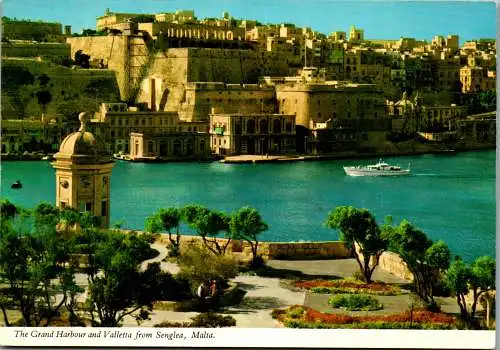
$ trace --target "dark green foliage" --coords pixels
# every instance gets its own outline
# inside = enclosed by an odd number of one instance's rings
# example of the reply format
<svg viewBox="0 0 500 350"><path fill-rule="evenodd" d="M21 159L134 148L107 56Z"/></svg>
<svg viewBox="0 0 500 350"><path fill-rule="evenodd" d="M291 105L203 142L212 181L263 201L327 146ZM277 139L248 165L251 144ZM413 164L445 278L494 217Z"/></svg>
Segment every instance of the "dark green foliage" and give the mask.
<svg viewBox="0 0 500 350"><path fill-rule="evenodd" d="M367 209L359 209L348 206L339 206L329 213L326 223L326 227L340 230L340 237L352 251L366 282L370 283L373 272L378 264L380 256L387 248L387 241L382 237L381 232L372 214ZM359 248L359 254L356 248L356 244Z"/></svg>
<svg viewBox="0 0 500 350"><path fill-rule="evenodd" d="M192 322L191 323L191 327L202 328L212 328L231 327L236 326L236 320L231 316L225 316L221 315L211 312L201 313L191 318Z"/></svg>
<svg viewBox="0 0 500 350"><path fill-rule="evenodd" d="M247 207L242 207L230 218L230 228L233 239L244 240L248 242L251 246L252 252L252 260L250 266L254 268L262 267L264 264L262 257L258 256L258 235L268 229L268 225L263 221L261 215L255 208Z"/></svg>
<svg viewBox="0 0 500 350"><path fill-rule="evenodd" d="M397 226L392 226L389 224L384 225L384 234L389 242L389 250L399 255L412 273L414 277L414 286L416 294L426 303L430 304L434 304L434 288L440 284L439 281L443 272L449 267L450 252L446 244L442 241L433 242L428 238L424 232L414 227L408 221L404 220Z"/></svg>
<svg viewBox="0 0 500 350"><path fill-rule="evenodd" d="M224 255L232 237L230 230L230 217L223 213L216 211L212 211L200 205L186 205L182 210L182 215L183 219L191 228L195 230L202 239L205 246L213 253L219 255ZM218 235L222 233L223 232L226 239L225 243L219 242L216 237Z"/></svg>
<svg viewBox="0 0 500 350"><path fill-rule="evenodd" d="M0 204L0 209L1 221L4 222L4 220L12 219L13 218L19 213L19 209L12 203L7 199L1 199Z"/></svg>
<svg viewBox="0 0 500 350"><path fill-rule="evenodd" d="M350 311L371 311L383 309L383 305L375 298L367 295L361 294L340 294L332 297L328 299L328 304L334 308L344 308Z"/></svg>
<svg viewBox="0 0 500 350"><path fill-rule="evenodd" d="M168 275L161 271L158 263L149 263L144 271L139 270L139 264L146 259L151 258L152 250L145 239L133 234L126 235L108 232L102 240L92 245L92 268L89 273L89 281L88 296L86 302L86 308L92 320L93 325L113 327L120 326L124 318L130 315L136 318L138 323L148 318L154 301L160 299L170 279ZM95 274L98 270L101 274Z"/></svg>
<svg viewBox="0 0 500 350"><path fill-rule="evenodd" d="M160 209L154 214L146 218L145 227L146 232L156 233L165 230L168 234L169 239L170 243L169 250L169 255L174 257L180 255L180 237L179 230L182 214L182 212L176 208L169 208L165 209ZM175 230L175 240L173 236Z"/></svg>
<svg viewBox="0 0 500 350"><path fill-rule="evenodd" d="M35 82L35 78L31 72L25 67L11 66L6 66L2 65L1 71L2 81L2 88L9 90L15 90L24 85L31 85Z"/></svg>
<svg viewBox="0 0 500 350"><path fill-rule="evenodd" d="M451 290L456 296L457 303L460 308L462 320L471 328L478 328L478 323L475 317L477 305L479 298L485 292L495 289L495 285L496 263L494 259L488 256L483 256L478 258L470 265L465 264L461 259L456 259L449 268L446 274L446 283ZM465 297L470 292L472 292L472 304L469 310L467 303Z"/></svg>
<svg viewBox="0 0 500 350"><path fill-rule="evenodd" d="M22 313L24 326L30 326L49 325L64 304L69 311L74 296L82 291L75 283L73 270L63 267L68 260L71 247L63 236L59 235L55 229L56 215L55 210L46 204L39 205L36 210L29 212L18 208L15 212L25 212L26 225L9 224L15 218L12 214L11 204L5 203L6 214L2 219L8 223L2 223L2 231L0 243L0 279L7 287L1 290L0 304L6 325L10 325L6 311L6 304L17 309ZM43 212L49 214L45 222L35 216ZM53 295L60 294L62 298L55 302Z"/></svg>
<svg viewBox="0 0 500 350"><path fill-rule="evenodd" d="M52 94L47 90L39 90L41 91L37 91L35 95L37 99L38 103L42 108L42 110L45 110L47 106L52 100Z"/></svg>
<svg viewBox="0 0 500 350"><path fill-rule="evenodd" d="M175 322L165 321L154 325L154 327L159 328L211 328L234 327L236 324L236 320L231 316L226 316L218 314L211 312L206 313L201 313L196 316L192 317L190 322Z"/></svg>

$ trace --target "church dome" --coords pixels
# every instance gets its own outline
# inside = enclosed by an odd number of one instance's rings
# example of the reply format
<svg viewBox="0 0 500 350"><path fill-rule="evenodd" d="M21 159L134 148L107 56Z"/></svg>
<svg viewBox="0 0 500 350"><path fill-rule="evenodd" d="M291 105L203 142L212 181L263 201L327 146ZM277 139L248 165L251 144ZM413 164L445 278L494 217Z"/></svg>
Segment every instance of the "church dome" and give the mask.
<svg viewBox="0 0 500 350"><path fill-rule="evenodd" d="M79 131L69 134L62 142L58 153L53 156L57 159L71 159L75 162L82 163L104 163L112 161L111 155L107 150L105 144L96 138L95 135L88 131L86 131L87 113L83 112L78 116L81 124Z"/></svg>

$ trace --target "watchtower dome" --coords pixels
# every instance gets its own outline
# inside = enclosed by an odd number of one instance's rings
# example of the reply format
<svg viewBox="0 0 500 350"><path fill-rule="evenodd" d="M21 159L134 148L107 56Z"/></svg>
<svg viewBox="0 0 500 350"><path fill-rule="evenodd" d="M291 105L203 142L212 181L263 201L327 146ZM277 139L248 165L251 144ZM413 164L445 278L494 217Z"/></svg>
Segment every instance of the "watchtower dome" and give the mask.
<svg viewBox="0 0 500 350"><path fill-rule="evenodd" d="M88 120L88 114L83 112L78 116L81 123L79 131L70 134L62 141L59 152L54 155L55 160L52 164L56 171L56 206L62 209L67 207L74 208L82 212L87 211L101 218L101 227L109 227L110 199L110 184L111 174L114 163L112 156L106 149L105 145L90 132L86 131L86 124Z"/></svg>

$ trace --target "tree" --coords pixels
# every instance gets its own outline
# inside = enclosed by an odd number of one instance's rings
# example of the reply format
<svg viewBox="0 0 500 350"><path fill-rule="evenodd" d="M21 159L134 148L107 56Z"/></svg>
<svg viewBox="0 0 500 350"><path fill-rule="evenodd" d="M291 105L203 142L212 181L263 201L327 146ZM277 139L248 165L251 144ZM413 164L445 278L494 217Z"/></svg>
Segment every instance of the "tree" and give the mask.
<svg viewBox="0 0 500 350"><path fill-rule="evenodd" d="M381 232L372 214L366 209L360 209L349 206L339 206L329 213L326 223L326 227L340 230L340 239L345 241L347 247L351 249L360 268L362 274L366 282L370 284L372 275L379 262L380 257L387 247L387 241L381 236Z"/></svg>
<svg viewBox="0 0 500 350"><path fill-rule="evenodd" d="M37 91L35 95L40 106L43 112L45 113L47 106L52 100L52 94L47 90L39 90L41 91Z"/></svg>
<svg viewBox="0 0 500 350"><path fill-rule="evenodd" d="M416 228L404 219L399 226L394 227L388 224L383 227L384 235L389 243L389 250L399 255L403 260L413 275L414 281L415 292L423 301L429 305L435 305L433 296L433 292L441 277L442 272L449 267L450 252L446 244L442 241L432 242L424 232Z"/></svg>
<svg viewBox="0 0 500 350"><path fill-rule="evenodd" d="M477 323L475 319L477 304L481 295L491 290L495 289L495 283L496 263L494 259L489 256L483 256L476 259L471 266L465 264L461 259L457 259L452 263L447 272L445 280L450 289L455 293L457 302L461 312L461 317L471 327L476 327ZM465 297L472 290L472 303L469 310Z"/></svg>
<svg viewBox="0 0 500 350"><path fill-rule="evenodd" d="M146 219L145 230L152 233L160 232L162 229L167 231L170 243L170 247L169 254L173 256L178 256L180 249L180 235L179 230L181 219L181 211L176 208L171 208L163 209L159 209L156 213ZM173 233L174 229L176 235L174 240Z"/></svg>
<svg viewBox="0 0 500 350"><path fill-rule="evenodd" d="M131 234L126 235L108 231L92 248L94 258L91 263L95 266L90 271L99 271L99 274L93 273L89 275L88 296L86 302L86 310L90 315L93 325L105 327L115 327L120 326L126 316L134 316L138 322L147 319L152 309L152 304L161 294L162 273L158 264L149 264L143 272L140 268L141 262L152 257L153 252L146 238Z"/></svg>
<svg viewBox="0 0 500 350"><path fill-rule="evenodd" d="M252 251L252 264L254 265L258 263L257 257L258 249L258 235L268 229L268 225L263 221L261 215L256 209L249 207L242 207L231 217L230 228L233 239L245 240L250 244Z"/></svg>
<svg viewBox="0 0 500 350"><path fill-rule="evenodd" d="M229 228L230 217L221 212L212 211L200 205L186 205L182 210L182 215L184 220L192 229L196 230L197 234L201 237L206 247L215 254L220 255L224 255L231 240L231 236ZM217 240L216 235L220 234L223 231L226 239L226 242L222 244Z"/></svg>
<svg viewBox="0 0 500 350"><path fill-rule="evenodd" d="M44 204L37 206L36 210L29 212L17 208L15 212L25 212L18 223L13 222L16 218L11 207L8 203L4 203L2 213L6 213L1 219L8 218L9 224L2 224L2 233L0 241L0 277L7 287L2 289L1 308L4 315L5 324L9 325L5 304L19 309L22 315L24 326L40 326L44 320L44 325L49 325L54 317L66 302L69 291L77 292L78 288L74 280L74 272L64 266L69 256L69 245L64 242L65 238L58 235L55 229L56 218L48 218L44 222L39 215L43 212L47 213L51 211L50 205ZM55 298L56 294L61 296L59 301Z"/></svg>

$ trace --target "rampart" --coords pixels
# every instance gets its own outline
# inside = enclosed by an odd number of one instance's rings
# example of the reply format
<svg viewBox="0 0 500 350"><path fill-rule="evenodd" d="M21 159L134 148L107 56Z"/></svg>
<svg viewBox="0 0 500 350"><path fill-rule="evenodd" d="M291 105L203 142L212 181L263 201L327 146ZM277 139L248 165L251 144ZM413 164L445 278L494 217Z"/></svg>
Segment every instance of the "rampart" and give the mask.
<svg viewBox="0 0 500 350"><path fill-rule="evenodd" d="M121 98L125 99L128 93L129 81L128 74L130 73L129 69L130 59L128 55L128 43L129 37L125 36L97 36L95 37L76 37L68 38L67 42L71 47L70 52L71 58L75 58L76 51L80 51L85 54L90 56L90 60L102 61L103 66L115 72L120 92Z"/></svg>
<svg viewBox="0 0 500 350"><path fill-rule="evenodd" d="M2 57L51 57L70 58L71 51L69 44L59 43L1 43L1 53Z"/></svg>

